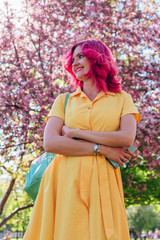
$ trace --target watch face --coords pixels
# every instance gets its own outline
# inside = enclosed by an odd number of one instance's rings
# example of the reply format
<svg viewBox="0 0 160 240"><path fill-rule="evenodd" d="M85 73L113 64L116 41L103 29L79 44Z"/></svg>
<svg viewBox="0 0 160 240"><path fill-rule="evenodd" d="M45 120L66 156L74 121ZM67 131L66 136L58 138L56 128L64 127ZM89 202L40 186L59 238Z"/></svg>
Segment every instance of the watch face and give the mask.
<svg viewBox="0 0 160 240"><path fill-rule="evenodd" d="M99 145L95 144L97 145L94 145L93 150L94 148L94 155L97 155L98 153Z"/></svg>
<svg viewBox="0 0 160 240"><path fill-rule="evenodd" d="M98 145L94 145L94 150L96 151L98 149Z"/></svg>

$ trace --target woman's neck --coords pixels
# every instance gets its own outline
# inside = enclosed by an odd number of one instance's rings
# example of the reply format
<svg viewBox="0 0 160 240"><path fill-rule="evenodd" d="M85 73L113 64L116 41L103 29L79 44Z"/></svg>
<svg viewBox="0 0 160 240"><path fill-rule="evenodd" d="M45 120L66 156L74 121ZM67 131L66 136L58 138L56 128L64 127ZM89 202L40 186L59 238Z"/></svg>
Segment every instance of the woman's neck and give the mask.
<svg viewBox="0 0 160 240"><path fill-rule="evenodd" d="M94 83L94 86L92 81L92 83L90 82L84 82L83 87L83 91L88 98L92 101L94 100L100 91L98 89Z"/></svg>

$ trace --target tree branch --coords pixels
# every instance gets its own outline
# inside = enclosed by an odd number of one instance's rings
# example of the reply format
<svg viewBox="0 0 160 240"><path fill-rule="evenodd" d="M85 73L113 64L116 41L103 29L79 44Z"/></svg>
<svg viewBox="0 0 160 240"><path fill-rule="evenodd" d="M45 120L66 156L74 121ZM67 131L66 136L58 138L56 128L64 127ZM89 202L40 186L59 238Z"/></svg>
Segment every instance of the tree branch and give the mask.
<svg viewBox="0 0 160 240"><path fill-rule="evenodd" d="M33 142L34 141L30 142L26 142L15 145L9 145L2 148L0 148L1 149L7 149L7 148L19 146L25 144L23 145L28 144L29 144Z"/></svg>
<svg viewBox="0 0 160 240"><path fill-rule="evenodd" d="M17 208L8 216L4 219L3 220L0 224L0 228L10 219L17 213L20 211L21 211L28 208L32 207L34 204L30 204L19 208Z"/></svg>
<svg viewBox="0 0 160 240"><path fill-rule="evenodd" d="M4 165L2 167L4 170L10 174L12 174L11 170L10 172Z"/></svg>
<svg viewBox="0 0 160 240"><path fill-rule="evenodd" d="M15 183L15 180L17 179L13 179L13 177L8 188L1 202L0 207L0 216L2 214L4 206L12 190Z"/></svg>

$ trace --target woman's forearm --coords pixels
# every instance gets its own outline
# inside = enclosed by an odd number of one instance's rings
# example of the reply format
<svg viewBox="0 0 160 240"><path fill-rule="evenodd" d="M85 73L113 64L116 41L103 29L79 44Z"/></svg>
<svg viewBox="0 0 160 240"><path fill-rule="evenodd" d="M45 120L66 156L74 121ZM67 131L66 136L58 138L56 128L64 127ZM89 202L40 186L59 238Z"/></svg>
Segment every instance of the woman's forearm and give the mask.
<svg viewBox="0 0 160 240"><path fill-rule="evenodd" d="M136 121L134 116L130 114L129 115L122 117L120 124L120 129L117 131L110 131L106 132L96 131L89 131L78 129L71 129L65 126L63 127L62 131L63 135L65 135L69 138L78 138L95 143L101 144L106 146L115 147L130 147L133 143L135 138L136 132Z"/></svg>
<svg viewBox="0 0 160 240"><path fill-rule="evenodd" d="M82 139L87 141L112 147L130 147L132 144L135 138L135 132L131 133L127 130L123 130L107 132L93 131L89 131L77 129L71 129L65 126L63 128L63 134L69 138L78 139Z"/></svg>
<svg viewBox="0 0 160 240"><path fill-rule="evenodd" d="M89 156L94 155L93 147L95 144L90 142L74 140L74 139L67 138L63 136L55 136L51 138L45 138L44 141L44 147L46 152L50 152L52 153L65 155L70 156Z"/></svg>
<svg viewBox="0 0 160 240"><path fill-rule="evenodd" d="M95 143L101 144L112 147L130 147L134 141L127 132L123 131L102 132L94 131L86 131L78 129L73 129L72 134L73 138L78 138Z"/></svg>

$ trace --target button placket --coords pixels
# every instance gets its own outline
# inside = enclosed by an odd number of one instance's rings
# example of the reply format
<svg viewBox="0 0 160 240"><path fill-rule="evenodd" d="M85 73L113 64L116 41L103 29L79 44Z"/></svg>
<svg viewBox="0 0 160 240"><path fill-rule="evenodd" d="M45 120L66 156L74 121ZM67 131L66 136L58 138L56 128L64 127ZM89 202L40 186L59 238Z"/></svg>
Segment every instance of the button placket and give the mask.
<svg viewBox="0 0 160 240"><path fill-rule="evenodd" d="M89 130L90 128L90 116L92 108L92 104L87 107L89 109L87 110L91 110L88 112L88 127L86 127L86 130Z"/></svg>

